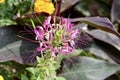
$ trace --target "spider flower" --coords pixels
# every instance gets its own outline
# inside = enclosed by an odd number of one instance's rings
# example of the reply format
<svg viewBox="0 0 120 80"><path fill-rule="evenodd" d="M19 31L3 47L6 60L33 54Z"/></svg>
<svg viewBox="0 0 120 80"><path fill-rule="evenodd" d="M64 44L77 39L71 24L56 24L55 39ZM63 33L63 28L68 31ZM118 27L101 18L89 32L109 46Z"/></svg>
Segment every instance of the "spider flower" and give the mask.
<svg viewBox="0 0 120 80"><path fill-rule="evenodd" d="M74 46L75 42L74 44L74 38L75 40L77 33L78 35L78 29L74 29L74 24L71 23L69 19L63 18L58 18L60 19L56 22L50 23L52 22L51 20L51 16L50 16L44 21L43 26L37 26L35 30L34 28L34 33L36 34L36 38L35 39L39 41L40 41L39 48L38 46L37 51L48 52L48 51L54 56L60 53L60 54L64 54L65 55L69 53L72 53L73 51ZM56 20L56 17L55 18Z"/></svg>
<svg viewBox="0 0 120 80"><path fill-rule="evenodd" d="M35 0L34 5L34 11L38 13L39 12L44 12L50 14L52 14L55 10L53 3L49 0Z"/></svg>

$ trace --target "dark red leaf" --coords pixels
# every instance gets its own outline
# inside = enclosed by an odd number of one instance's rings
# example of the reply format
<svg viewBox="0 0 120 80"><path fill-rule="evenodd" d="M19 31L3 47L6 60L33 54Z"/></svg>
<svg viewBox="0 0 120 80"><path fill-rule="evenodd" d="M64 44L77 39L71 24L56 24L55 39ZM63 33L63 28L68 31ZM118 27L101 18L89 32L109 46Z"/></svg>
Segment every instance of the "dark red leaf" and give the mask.
<svg viewBox="0 0 120 80"><path fill-rule="evenodd" d="M71 19L71 22L82 22L90 25L94 27L102 30L107 32L112 33L119 37L120 39L120 34L116 31L113 25L108 18L92 17L88 17L90 18L79 18Z"/></svg>
<svg viewBox="0 0 120 80"><path fill-rule="evenodd" d="M113 0L112 8L111 13L111 18L112 22L119 21L120 19L120 0Z"/></svg>

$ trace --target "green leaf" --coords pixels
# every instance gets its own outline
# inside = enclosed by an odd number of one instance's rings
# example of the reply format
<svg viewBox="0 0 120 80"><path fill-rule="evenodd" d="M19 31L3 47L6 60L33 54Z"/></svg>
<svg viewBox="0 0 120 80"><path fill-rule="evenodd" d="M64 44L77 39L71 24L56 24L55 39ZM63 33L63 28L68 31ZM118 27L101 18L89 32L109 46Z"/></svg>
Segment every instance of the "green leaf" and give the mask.
<svg viewBox="0 0 120 80"><path fill-rule="evenodd" d="M21 74L21 80L29 80L27 76L23 74Z"/></svg>
<svg viewBox="0 0 120 80"><path fill-rule="evenodd" d="M0 67L0 75L2 75L5 80L12 80L11 76L9 76L10 74L10 72L4 68L2 67ZM1 65L0 64L0 66L1 66Z"/></svg>
<svg viewBox="0 0 120 80"><path fill-rule="evenodd" d="M80 55L83 51L82 49L73 49L73 53L68 55L70 57L72 57Z"/></svg>
<svg viewBox="0 0 120 80"><path fill-rule="evenodd" d="M15 20L16 21L18 25L24 25L25 26L26 25L30 27L32 25L31 20L33 21L35 25L38 25L43 23L46 15L47 16L49 15L47 13L43 13L39 14L35 13L37 14L30 14L23 17L16 17Z"/></svg>
<svg viewBox="0 0 120 80"><path fill-rule="evenodd" d="M34 0L18 0L20 1L16 0L4 0L4 3L0 4L0 11L1 9L0 14L0 26L11 25L11 24L15 24L15 21L13 21L13 18L23 16L27 14L30 14L32 10L31 10L33 6L34 2Z"/></svg>
<svg viewBox="0 0 120 80"><path fill-rule="evenodd" d="M114 64L109 63L104 61L91 58L87 57L80 57L77 59L75 58L76 63L70 63L70 61L66 61L63 63L65 63L62 70L64 72L59 75L60 76L64 77L68 80L103 80L115 73L119 70L120 70L120 65Z"/></svg>
<svg viewBox="0 0 120 80"><path fill-rule="evenodd" d="M65 78L61 77L56 77L56 79L54 80L67 80Z"/></svg>
<svg viewBox="0 0 120 80"><path fill-rule="evenodd" d="M27 68L25 69L27 70L33 74L35 74L36 70L32 67Z"/></svg>
<svg viewBox="0 0 120 80"><path fill-rule="evenodd" d="M1 66L0 69L0 73L4 78L6 80L15 80L12 78L17 77L15 78L20 78L21 74L25 74L28 72L24 69L27 67L31 67L29 65L25 65L24 63L24 65L16 62L14 61L8 61L6 62L1 62L0 65Z"/></svg>
<svg viewBox="0 0 120 80"><path fill-rule="evenodd" d="M15 25L17 23L11 20L12 19L8 19L4 18L6 19L0 19L0 27L11 25Z"/></svg>
<svg viewBox="0 0 120 80"><path fill-rule="evenodd" d="M88 10L88 5L90 5L90 3L89 4L87 4L87 2L83 0L84 1L80 0L80 2L77 5L75 5L75 9L82 13L83 15L85 15L85 16L90 16L91 14L90 11ZM91 1L90 2L91 2Z"/></svg>
<svg viewBox="0 0 120 80"><path fill-rule="evenodd" d="M17 69L17 71L24 69L27 67L30 67L30 65L21 64L17 62L10 60L12 61L0 62L1 65L5 65L10 67L13 68Z"/></svg>

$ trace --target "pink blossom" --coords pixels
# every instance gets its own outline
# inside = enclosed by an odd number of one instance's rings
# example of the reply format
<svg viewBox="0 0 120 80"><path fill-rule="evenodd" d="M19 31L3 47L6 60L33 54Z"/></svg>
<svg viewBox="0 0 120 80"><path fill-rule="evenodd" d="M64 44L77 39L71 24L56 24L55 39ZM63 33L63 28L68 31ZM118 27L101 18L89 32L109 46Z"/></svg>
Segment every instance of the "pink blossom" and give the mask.
<svg viewBox="0 0 120 80"><path fill-rule="evenodd" d="M52 48L51 51L52 56L56 56L55 53L57 52L56 48Z"/></svg>
<svg viewBox="0 0 120 80"><path fill-rule="evenodd" d="M78 34L78 29L74 30L72 30L70 34L70 38L73 39L77 36L75 35Z"/></svg>
<svg viewBox="0 0 120 80"><path fill-rule="evenodd" d="M55 22L51 23L51 16L50 16L44 21L43 26L37 26L35 30L34 31L35 35L36 33L36 40L39 40L40 44L38 48L37 47L37 51L44 51L42 52L51 51L49 52L53 55L51 56L55 56L60 53L60 54L64 54L65 55L73 52L73 48L75 43L74 42L74 38L75 40L77 33L78 35L78 30L76 29L74 29L74 24L71 23L69 19L63 18L59 18L59 22L56 22L56 17L54 17L54 21Z"/></svg>
<svg viewBox="0 0 120 80"><path fill-rule="evenodd" d="M47 47L46 43L45 42L41 42L38 48L37 47L37 51L44 51Z"/></svg>
<svg viewBox="0 0 120 80"><path fill-rule="evenodd" d="M44 34L43 29L41 26L37 26L37 27L34 31L34 32L36 35L36 40L42 40L43 42L44 38Z"/></svg>
<svg viewBox="0 0 120 80"><path fill-rule="evenodd" d="M72 47L71 47L67 44L66 43L64 47L59 47L59 49L60 53L65 54L72 53Z"/></svg>
<svg viewBox="0 0 120 80"><path fill-rule="evenodd" d="M43 26L44 28L48 26L46 25L49 25L51 20L51 16L50 16L44 21Z"/></svg>

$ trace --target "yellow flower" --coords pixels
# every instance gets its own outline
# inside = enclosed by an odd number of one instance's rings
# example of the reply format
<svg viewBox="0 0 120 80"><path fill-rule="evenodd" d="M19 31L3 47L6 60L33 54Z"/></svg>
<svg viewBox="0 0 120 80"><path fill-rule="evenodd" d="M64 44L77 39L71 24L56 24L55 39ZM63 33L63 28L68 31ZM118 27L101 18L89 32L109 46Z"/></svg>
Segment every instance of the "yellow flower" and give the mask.
<svg viewBox="0 0 120 80"><path fill-rule="evenodd" d="M3 76L1 74L0 76L0 80L4 80Z"/></svg>
<svg viewBox="0 0 120 80"><path fill-rule="evenodd" d="M5 0L0 0L0 3L3 3L4 1Z"/></svg>
<svg viewBox="0 0 120 80"><path fill-rule="evenodd" d="M53 3L49 0L35 0L34 5L34 11L37 12L44 12L50 14L52 14L55 10Z"/></svg>

